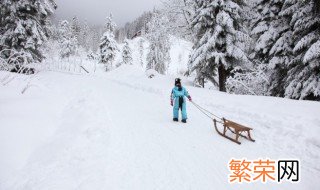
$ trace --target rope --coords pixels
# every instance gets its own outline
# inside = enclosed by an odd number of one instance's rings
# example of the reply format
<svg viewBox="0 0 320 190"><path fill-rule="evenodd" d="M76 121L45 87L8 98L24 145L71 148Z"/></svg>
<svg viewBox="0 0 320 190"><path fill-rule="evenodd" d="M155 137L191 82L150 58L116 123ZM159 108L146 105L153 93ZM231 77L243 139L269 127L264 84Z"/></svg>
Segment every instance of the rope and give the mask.
<svg viewBox="0 0 320 190"><path fill-rule="evenodd" d="M223 119L218 116L207 110L199 105L192 101L191 102L192 104L204 114L209 118L213 120L214 120L214 117L220 120L221 120ZM221 123L218 121L217 121L217 122Z"/></svg>

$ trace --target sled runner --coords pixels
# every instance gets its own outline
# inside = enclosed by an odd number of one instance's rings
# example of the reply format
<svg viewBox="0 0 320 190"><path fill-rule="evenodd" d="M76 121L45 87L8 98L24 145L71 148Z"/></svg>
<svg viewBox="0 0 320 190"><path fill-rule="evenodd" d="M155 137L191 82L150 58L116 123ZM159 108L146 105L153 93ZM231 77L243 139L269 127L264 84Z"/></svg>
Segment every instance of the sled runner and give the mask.
<svg viewBox="0 0 320 190"><path fill-rule="evenodd" d="M252 139L250 132L253 129L251 128L247 127L227 119L224 118L223 117L221 122L216 120L217 119L213 119L215 127L216 130L218 134L240 145L242 143L239 141L239 137L242 137L253 142L256 140ZM228 130L235 134L235 138L229 137L226 133ZM217 125L217 123L219 123L223 125L223 132L219 131ZM246 135L242 134L245 133L246 133Z"/></svg>

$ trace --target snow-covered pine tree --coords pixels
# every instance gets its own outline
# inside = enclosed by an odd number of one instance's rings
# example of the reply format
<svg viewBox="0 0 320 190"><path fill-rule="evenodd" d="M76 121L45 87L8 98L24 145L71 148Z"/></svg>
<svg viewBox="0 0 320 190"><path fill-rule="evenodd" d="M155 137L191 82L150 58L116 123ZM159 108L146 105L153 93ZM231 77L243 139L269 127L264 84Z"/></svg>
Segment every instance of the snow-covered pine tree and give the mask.
<svg viewBox="0 0 320 190"><path fill-rule="evenodd" d="M73 36L72 30L68 21L64 20L65 21L61 21L59 27L58 31L59 33L59 39L60 51L59 53L61 58L65 58L70 57L70 56L75 54L77 47L77 40L75 36Z"/></svg>
<svg viewBox="0 0 320 190"><path fill-rule="evenodd" d="M243 63L247 64L250 63L245 52L243 51L244 47L242 42L248 39L243 26L244 11L242 6L245 5L243 0L217 0L213 1L201 0L195 0L195 9L196 13L191 23L191 27L193 27L196 32L197 39L193 49L194 49L189 63L189 74L194 71L196 71L196 80L200 85L204 86L204 80L208 80L217 85L215 78L217 70L219 75L219 91L226 91L226 80L234 66Z"/></svg>
<svg viewBox="0 0 320 190"><path fill-rule="evenodd" d="M157 47L155 43L150 43L149 47L149 51L147 55L146 62L147 60L146 70L153 69L155 69L155 66L157 62L160 58L161 61L162 57L160 53L160 55L158 55L158 51ZM157 72L161 73L160 72L164 73L165 69L165 66L163 65L160 66L164 66L157 71Z"/></svg>
<svg viewBox="0 0 320 190"><path fill-rule="evenodd" d="M105 64L106 70L107 71L111 69L112 69L114 60L116 55L116 53L118 50L117 44L114 38L113 34L109 33L110 32L105 32L102 37L101 40L100 47L99 45L100 57L100 63Z"/></svg>
<svg viewBox="0 0 320 190"><path fill-rule="evenodd" d="M167 17L166 19L165 15L161 15L156 11L155 11L152 18L148 24L148 32L147 37L150 43L149 50L149 52L147 56L147 64L146 69L153 69L157 71L157 72L161 74L165 74L170 61L170 52L169 54L170 46L169 38L165 24L167 21Z"/></svg>
<svg viewBox="0 0 320 190"><path fill-rule="evenodd" d="M294 40L294 46L293 50L295 58L290 63L288 66L289 71L285 80L285 96L289 98L298 99L320 100L320 4L319 0L285 0L285 6L283 9L282 14L292 16L291 22L290 23L293 28Z"/></svg>
<svg viewBox="0 0 320 190"><path fill-rule="evenodd" d="M88 42L90 47L92 51L98 53L99 55L98 49L99 51L99 46L101 37L103 34L103 32L102 27L94 26L92 26L91 25L89 34L88 39L89 37Z"/></svg>
<svg viewBox="0 0 320 190"><path fill-rule="evenodd" d="M50 27L50 34L51 32L49 39L50 37L50 40L57 42L58 42L59 38L59 26L60 22L59 24L52 24Z"/></svg>
<svg viewBox="0 0 320 190"><path fill-rule="evenodd" d="M89 43L90 39L89 40L90 34L90 28L87 22L88 21L84 21L81 32L81 36L80 45L84 47L87 52L89 52L90 47Z"/></svg>
<svg viewBox="0 0 320 190"><path fill-rule="evenodd" d="M122 54L123 64L127 64L132 65L133 60L132 57L132 51L129 45L128 40L126 40L125 39L124 44L122 51Z"/></svg>
<svg viewBox="0 0 320 190"><path fill-rule="evenodd" d="M11 56L11 53L18 52L23 54L28 57L27 62L42 61L44 57L42 52L40 50L40 46L47 40L48 36L48 23L49 17L57 6L54 0L25 0L21 1L13 0L1 0L0 13L0 51L3 51L0 56L7 58ZM12 52L6 51L1 50L8 49L12 50Z"/></svg>
<svg viewBox="0 0 320 190"><path fill-rule="evenodd" d="M254 37L256 42L251 56L260 64L268 65L266 71L270 82L270 86L268 88L268 93L273 96L284 96L284 78L286 75L288 65L292 59L293 40L293 35L292 30L290 24L290 15L284 15L280 14L284 4L284 0L262 0L258 1L253 1L253 5L252 9L257 11L257 17L253 19L251 23L251 33Z"/></svg>
<svg viewBox="0 0 320 190"><path fill-rule="evenodd" d="M106 19L106 21L104 27L104 31L106 32L110 32L110 33L114 34L116 27L116 25L113 20L113 16L111 13Z"/></svg>
<svg viewBox="0 0 320 190"><path fill-rule="evenodd" d="M104 28L105 30L105 32L100 40L101 42L99 46L100 58L100 63L105 64L106 71L112 69L114 60L117 52L118 50L117 42L115 40L113 32L115 31L115 28L116 26L112 19L112 16L111 13L109 17L107 17L107 21Z"/></svg>
<svg viewBox="0 0 320 190"><path fill-rule="evenodd" d="M82 30L80 22L77 16L74 16L72 19L71 25L71 29L72 35L78 42L81 40L80 38L81 32L81 28Z"/></svg>
<svg viewBox="0 0 320 190"><path fill-rule="evenodd" d="M143 59L144 53L144 41L142 37L139 41L139 61L141 66L143 67L144 65L144 60L143 62L144 57Z"/></svg>

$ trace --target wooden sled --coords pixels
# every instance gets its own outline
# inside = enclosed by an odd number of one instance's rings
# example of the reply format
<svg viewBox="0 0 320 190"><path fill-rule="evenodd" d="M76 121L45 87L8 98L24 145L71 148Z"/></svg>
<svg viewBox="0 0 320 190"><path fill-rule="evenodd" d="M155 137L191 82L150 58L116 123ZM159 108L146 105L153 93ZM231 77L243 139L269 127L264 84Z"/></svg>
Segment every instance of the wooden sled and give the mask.
<svg viewBox="0 0 320 190"><path fill-rule="evenodd" d="M214 121L215 128L218 134L240 145L242 143L238 140L240 136L244 138L253 142L255 142L254 138L253 140L250 134L250 130L252 130L252 128L247 127L232 121L222 118L222 122L215 120L217 119L212 120ZM235 139L230 137L226 135L227 130L228 130L235 134ZM218 130L217 123L221 123L224 127L223 132L221 132ZM247 135L243 135L242 133L247 133Z"/></svg>

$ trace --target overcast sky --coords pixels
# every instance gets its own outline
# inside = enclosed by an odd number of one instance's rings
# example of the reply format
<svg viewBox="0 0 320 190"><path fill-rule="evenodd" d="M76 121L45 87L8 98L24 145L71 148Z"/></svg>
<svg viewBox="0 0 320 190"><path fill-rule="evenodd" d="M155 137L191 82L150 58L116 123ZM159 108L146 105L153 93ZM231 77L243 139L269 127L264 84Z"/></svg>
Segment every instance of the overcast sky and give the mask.
<svg viewBox="0 0 320 190"><path fill-rule="evenodd" d="M58 4L58 8L55 13L57 20L66 19L71 19L76 14L80 20L86 19L89 23L98 24L102 24L111 11L114 17L114 20L118 26L123 26L127 22L132 21L140 15L145 11L152 10L154 6L157 6L161 4L161 0L56 0L57 4Z"/></svg>

